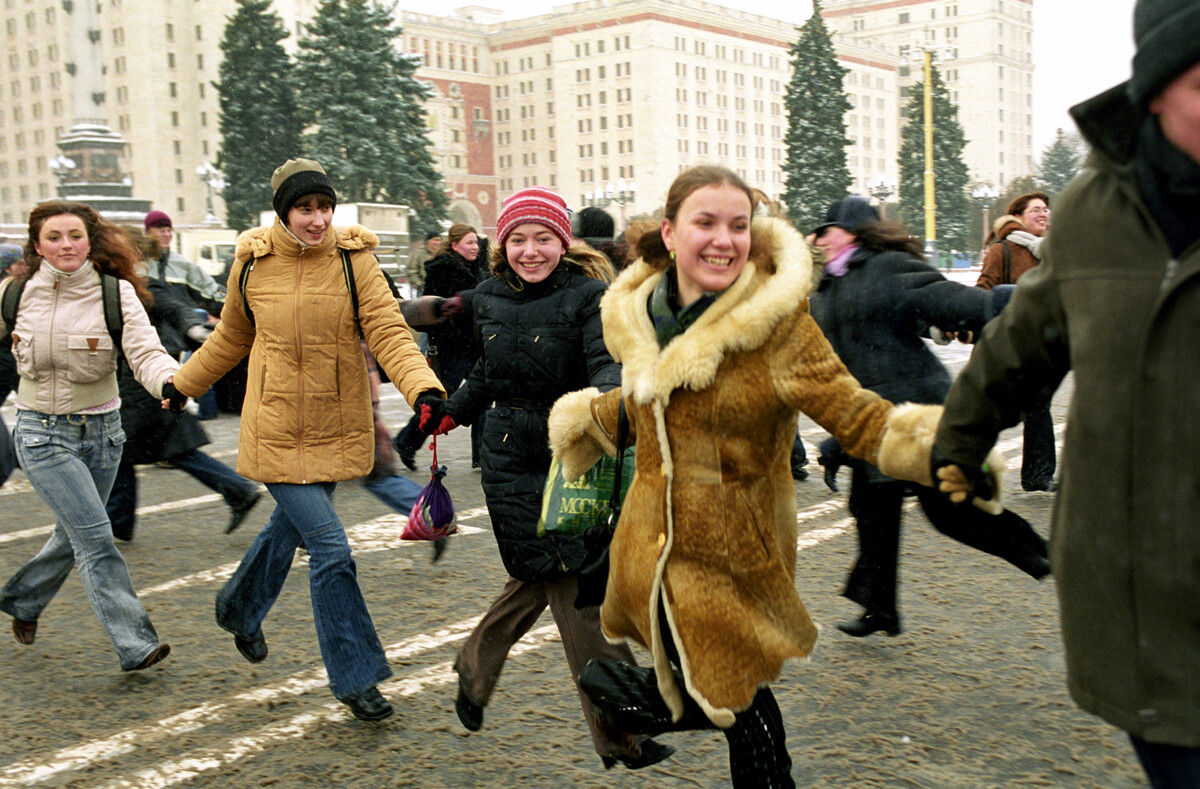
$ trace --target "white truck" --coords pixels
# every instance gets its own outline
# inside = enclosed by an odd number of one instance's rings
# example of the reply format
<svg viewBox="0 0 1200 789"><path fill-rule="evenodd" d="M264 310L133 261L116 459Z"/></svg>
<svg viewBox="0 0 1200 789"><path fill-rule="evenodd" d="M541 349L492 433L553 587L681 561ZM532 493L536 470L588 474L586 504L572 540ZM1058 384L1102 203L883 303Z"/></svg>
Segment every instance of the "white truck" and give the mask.
<svg viewBox="0 0 1200 789"><path fill-rule="evenodd" d="M231 229L204 227L181 227L177 229L177 252L193 262L224 286L223 278L234 258L236 244L237 232Z"/></svg>

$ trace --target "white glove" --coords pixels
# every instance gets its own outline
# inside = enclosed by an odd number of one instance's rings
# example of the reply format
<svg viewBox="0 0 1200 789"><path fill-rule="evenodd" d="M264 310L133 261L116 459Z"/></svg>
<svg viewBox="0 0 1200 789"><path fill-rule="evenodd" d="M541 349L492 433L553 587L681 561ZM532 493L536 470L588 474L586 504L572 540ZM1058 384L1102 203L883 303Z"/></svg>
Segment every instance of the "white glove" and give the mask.
<svg viewBox="0 0 1200 789"><path fill-rule="evenodd" d="M189 339L198 344L202 344L211 334L213 330L212 326L201 324L197 324L192 326L187 330L186 334Z"/></svg>

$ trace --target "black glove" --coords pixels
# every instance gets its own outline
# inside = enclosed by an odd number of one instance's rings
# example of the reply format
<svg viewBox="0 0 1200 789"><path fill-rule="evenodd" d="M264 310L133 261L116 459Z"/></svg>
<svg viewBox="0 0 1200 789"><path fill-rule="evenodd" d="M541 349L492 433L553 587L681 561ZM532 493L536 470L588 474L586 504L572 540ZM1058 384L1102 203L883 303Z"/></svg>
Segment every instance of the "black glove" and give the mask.
<svg viewBox="0 0 1200 789"><path fill-rule="evenodd" d="M995 492L986 464L981 466L961 463L948 457L935 445L931 451L931 470L935 489L955 504L966 504L976 498L986 501L992 499Z"/></svg>
<svg viewBox="0 0 1200 789"><path fill-rule="evenodd" d="M162 397L165 407L174 413L178 413L182 412L188 400L188 397L179 392L171 381L163 383L162 390Z"/></svg>
<svg viewBox="0 0 1200 789"><path fill-rule="evenodd" d="M418 429L427 436L446 432L454 426L453 422L447 411L447 400L434 390L427 390L418 396L414 404L414 408L419 418ZM448 425L442 425L446 420L450 421Z"/></svg>

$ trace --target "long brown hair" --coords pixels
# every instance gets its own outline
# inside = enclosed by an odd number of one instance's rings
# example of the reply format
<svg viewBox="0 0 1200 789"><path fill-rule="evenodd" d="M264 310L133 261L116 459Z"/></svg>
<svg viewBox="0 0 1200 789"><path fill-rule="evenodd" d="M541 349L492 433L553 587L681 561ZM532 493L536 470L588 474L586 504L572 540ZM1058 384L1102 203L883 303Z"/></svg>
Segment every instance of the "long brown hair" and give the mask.
<svg viewBox="0 0 1200 789"><path fill-rule="evenodd" d="M36 205L30 214L25 252L26 259L30 262L30 276L41 266L42 258L37 254L35 245L40 237L40 232L47 219L68 214L77 217L83 222L90 246L88 259L96 270L129 282L134 288L140 300L145 304L153 303L152 296L142 282L137 268L141 255L129 238L117 225L102 216L88 204L64 200L52 200Z"/></svg>
<svg viewBox="0 0 1200 789"><path fill-rule="evenodd" d="M874 251L901 251L923 261L925 257L922 242L918 238L911 236L903 226L898 223L886 220L876 220L862 225L854 234L859 244L865 248Z"/></svg>
<svg viewBox="0 0 1200 789"><path fill-rule="evenodd" d="M743 179L730 169L719 165L698 165L685 170L676 177L669 188L663 212L666 220L673 223L683 202L695 191L708 186L730 185L744 192L750 202L750 215L753 216L759 204L761 194L747 185ZM647 262L660 268L665 268L671 263L661 232L647 231L639 238L636 246L637 254Z"/></svg>

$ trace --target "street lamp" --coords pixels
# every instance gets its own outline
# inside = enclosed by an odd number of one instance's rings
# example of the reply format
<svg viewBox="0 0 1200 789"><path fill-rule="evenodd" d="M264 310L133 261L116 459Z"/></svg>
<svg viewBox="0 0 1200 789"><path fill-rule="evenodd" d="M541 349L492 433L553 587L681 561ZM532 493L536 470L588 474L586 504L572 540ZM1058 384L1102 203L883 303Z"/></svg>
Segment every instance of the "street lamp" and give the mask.
<svg viewBox="0 0 1200 789"><path fill-rule="evenodd" d="M988 182L973 189L971 193L972 200L982 210L982 244L986 244L990 229L989 224L990 218L989 214L991 205L999 195L999 191Z"/></svg>
<svg viewBox="0 0 1200 789"><path fill-rule="evenodd" d="M927 41L916 44L922 53L923 85L924 178L924 214L926 245L925 250L927 258L933 266L937 267L936 214L936 206L933 141L934 137L932 85L931 84L933 66L937 48L930 45ZM907 58L902 58L901 63L907 65Z"/></svg>
<svg viewBox="0 0 1200 789"><path fill-rule="evenodd" d="M886 203L888 199L894 192L894 184L881 175L867 183L868 192L879 202L880 215L881 219L886 219Z"/></svg>
<svg viewBox="0 0 1200 789"><path fill-rule="evenodd" d="M220 224L221 220L214 214L213 199L213 193L222 191L225 187L223 175L215 166L208 162L204 163L196 168L196 174L206 186L206 214L204 224Z"/></svg>
<svg viewBox="0 0 1200 789"><path fill-rule="evenodd" d="M620 225L623 230L625 223L625 206L630 205L635 201L637 189L635 181L631 180L627 181L623 178L618 178L615 188L612 182L607 183L603 192L597 190L594 194L591 190L585 193L583 202L587 206L603 208L615 203L620 209Z"/></svg>

